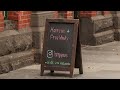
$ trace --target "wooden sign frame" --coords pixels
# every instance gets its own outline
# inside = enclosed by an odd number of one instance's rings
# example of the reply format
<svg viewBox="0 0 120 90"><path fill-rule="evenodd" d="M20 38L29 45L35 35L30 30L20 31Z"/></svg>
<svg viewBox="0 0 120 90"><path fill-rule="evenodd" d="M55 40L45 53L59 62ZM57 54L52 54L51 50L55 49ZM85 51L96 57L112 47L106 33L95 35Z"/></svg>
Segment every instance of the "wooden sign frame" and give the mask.
<svg viewBox="0 0 120 90"><path fill-rule="evenodd" d="M70 77L73 77L73 73L75 65L76 54L77 40L79 31L78 33L78 31L79 19L46 19L45 30L44 37L43 50L41 64L41 76L43 76L44 70L50 70L52 74L54 71L70 71ZM63 67L53 67L55 66L52 67L46 64L45 63L44 57L46 57L45 53L46 47L46 40L47 42L46 38L47 40L48 28L51 22L56 23L69 24L73 24L74 25L73 38L72 42L73 40L72 45L72 53L71 51L72 55L71 61L72 59L70 67L66 67L65 69L65 67L61 68Z"/></svg>

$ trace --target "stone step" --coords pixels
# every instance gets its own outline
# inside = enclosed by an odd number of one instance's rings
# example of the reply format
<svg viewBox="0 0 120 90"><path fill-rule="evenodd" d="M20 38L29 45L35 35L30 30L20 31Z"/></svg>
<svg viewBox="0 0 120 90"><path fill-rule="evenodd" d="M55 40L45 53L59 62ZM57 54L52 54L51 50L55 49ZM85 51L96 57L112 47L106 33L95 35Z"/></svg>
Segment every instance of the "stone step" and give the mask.
<svg viewBox="0 0 120 90"><path fill-rule="evenodd" d="M14 53L0 57L0 74L5 73L7 73L13 70L15 70L26 66L34 64L34 54L32 50L28 50L30 51L26 51L15 53Z"/></svg>
<svg viewBox="0 0 120 90"><path fill-rule="evenodd" d="M32 32L29 32L27 29L26 32L21 31L19 32L20 31L11 30L7 30L5 31L0 33L0 56L9 55L7 54L15 53L28 50L31 49L32 49Z"/></svg>

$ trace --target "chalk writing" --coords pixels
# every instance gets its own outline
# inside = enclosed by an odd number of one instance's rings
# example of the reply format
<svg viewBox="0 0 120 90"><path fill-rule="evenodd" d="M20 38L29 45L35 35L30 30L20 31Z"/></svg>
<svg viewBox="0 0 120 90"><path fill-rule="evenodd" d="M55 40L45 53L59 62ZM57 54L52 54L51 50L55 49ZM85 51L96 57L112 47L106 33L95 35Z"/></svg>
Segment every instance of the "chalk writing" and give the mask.
<svg viewBox="0 0 120 90"><path fill-rule="evenodd" d="M47 50L47 56L48 58L52 58L53 56L53 50Z"/></svg>
<svg viewBox="0 0 120 90"><path fill-rule="evenodd" d="M53 65L51 64L58 65L70 65L70 63L68 62L62 62L50 61L46 61L45 64L48 64Z"/></svg>
<svg viewBox="0 0 120 90"><path fill-rule="evenodd" d="M68 58L68 54L62 53L57 52L52 50L47 50L47 58L54 58L52 57L61 58Z"/></svg>
<svg viewBox="0 0 120 90"><path fill-rule="evenodd" d="M67 33L69 33L70 32L68 28Z"/></svg>
<svg viewBox="0 0 120 90"><path fill-rule="evenodd" d="M65 35L58 35L50 34L50 40L68 40L68 37Z"/></svg>
<svg viewBox="0 0 120 90"><path fill-rule="evenodd" d="M57 33L65 33L65 30L64 29L60 29L52 27L51 26L50 32Z"/></svg>
<svg viewBox="0 0 120 90"><path fill-rule="evenodd" d="M68 58L68 54L60 53L58 53L54 51L54 57L63 58Z"/></svg>

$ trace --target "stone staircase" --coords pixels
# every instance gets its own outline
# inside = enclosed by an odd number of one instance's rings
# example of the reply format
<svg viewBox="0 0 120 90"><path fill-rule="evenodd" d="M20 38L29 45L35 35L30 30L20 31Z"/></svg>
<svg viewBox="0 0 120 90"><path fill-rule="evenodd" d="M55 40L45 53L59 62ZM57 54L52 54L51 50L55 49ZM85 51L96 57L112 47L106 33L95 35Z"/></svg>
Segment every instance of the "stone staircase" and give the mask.
<svg viewBox="0 0 120 90"><path fill-rule="evenodd" d="M30 30L26 29L21 31L11 30L7 29L9 30L6 29L6 30L0 33L0 74L9 72L13 70L19 69L19 68L27 66L35 63L34 60L34 54L32 44L32 32ZM10 24L8 27L11 26ZM12 30L12 27L11 28Z"/></svg>

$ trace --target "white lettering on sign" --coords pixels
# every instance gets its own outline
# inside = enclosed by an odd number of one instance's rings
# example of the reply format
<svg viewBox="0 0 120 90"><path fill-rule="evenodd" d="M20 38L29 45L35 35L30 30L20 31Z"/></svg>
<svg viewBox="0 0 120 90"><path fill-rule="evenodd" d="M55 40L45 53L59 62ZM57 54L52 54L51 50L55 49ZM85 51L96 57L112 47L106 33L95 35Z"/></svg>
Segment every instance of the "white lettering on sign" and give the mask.
<svg viewBox="0 0 120 90"><path fill-rule="evenodd" d="M47 58L53 58L53 50L47 50Z"/></svg>
<svg viewBox="0 0 120 90"><path fill-rule="evenodd" d="M61 58L68 58L68 54L66 53L61 53L51 50L47 50L47 58L54 58L52 57Z"/></svg>
<svg viewBox="0 0 120 90"><path fill-rule="evenodd" d="M50 32L59 33L65 33L65 30L63 29L59 29L52 27L51 26Z"/></svg>
<svg viewBox="0 0 120 90"><path fill-rule="evenodd" d="M68 37L65 35L56 35L50 34L50 40L62 40L63 41L68 40Z"/></svg>
<svg viewBox="0 0 120 90"><path fill-rule="evenodd" d="M69 33L70 32L68 28L67 33Z"/></svg>

